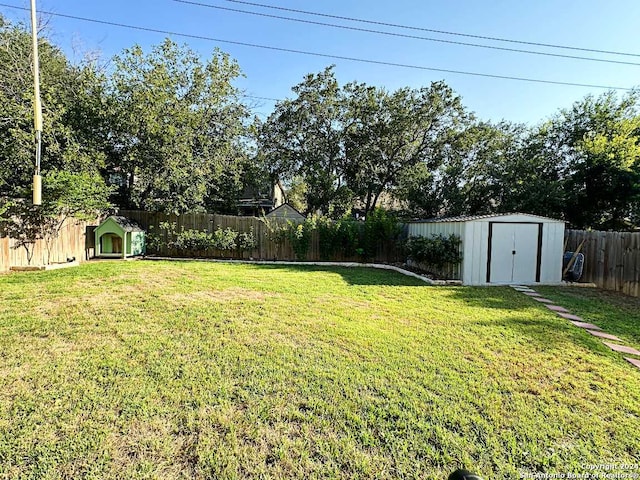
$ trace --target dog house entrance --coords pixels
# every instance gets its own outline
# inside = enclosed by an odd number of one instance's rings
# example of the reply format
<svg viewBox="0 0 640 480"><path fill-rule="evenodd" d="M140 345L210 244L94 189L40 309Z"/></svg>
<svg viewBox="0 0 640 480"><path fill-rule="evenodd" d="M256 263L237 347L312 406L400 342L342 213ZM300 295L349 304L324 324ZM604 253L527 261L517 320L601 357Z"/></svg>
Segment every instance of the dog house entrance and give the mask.
<svg viewBox="0 0 640 480"><path fill-rule="evenodd" d="M108 254L123 254L123 243L122 238L115 234L106 234L101 237L101 252Z"/></svg>

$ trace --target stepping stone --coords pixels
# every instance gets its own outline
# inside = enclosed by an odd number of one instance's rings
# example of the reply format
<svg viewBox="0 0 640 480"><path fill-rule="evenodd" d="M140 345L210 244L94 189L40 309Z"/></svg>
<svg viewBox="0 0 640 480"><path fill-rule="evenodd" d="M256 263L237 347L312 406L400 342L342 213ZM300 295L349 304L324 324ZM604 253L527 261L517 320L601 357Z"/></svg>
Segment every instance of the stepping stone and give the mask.
<svg viewBox="0 0 640 480"><path fill-rule="evenodd" d="M539 302L547 304L552 304L553 302L554 301L545 298L539 297L533 297L531 298Z"/></svg>
<svg viewBox="0 0 640 480"><path fill-rule="evenodd" d="M524 293L522 294L533 297L541 297L542 295L534 291L523 291L520 293Z"/></svg>
<svg viewBox="0 0 640 480"><path fill-rule="evenodd" d="M562 312L557 312L558 315L568 320L573 320L578 322L582 322L583 320L582 318L576 315L570 313ZM590 327L585 327L588 328Z"/></svg>
<svg viewBox="0 0 640 480"><path fill-rule="evenodd" d="M611 343L607 342L602 342L606 345L613 350L619 352L634 355L640 356L640 351L637 350L631 347Z"/></svg>
<svg viewBox="0 0 640 480"><path fill-rule="evenodd" d="M594 336L611 340L622 342L622 340L614 335L613 335L599 331L592 331L587 329L587 332Z"/></svg>
<svg viewBox="0 0 640 480"><path fill-rule="evenodd" d="M590 323L578 321L571 321L569 322L578 327L590 330L598 331L602 330L601 328L596 325Z"/></svg>
<svg viewBox="0 0 640 480"><path fill-rule="evenodd" d="M518 291L523 292L530 291L528 292L535 291L532 288L528 287L513 287L514 289Z"/></svg>
<svg viewBox="0 0 640 480"><path fill-rule="evenodd" d="M628 357L625 357L623 358L636 367L640 369L640 360Z"/></svg>
<svg viewBox="0 0 640 480"><path fill-rule="evenodd" d="M569 311L565 308L560 306L547 304L545 306L551 310L557 312L569 313Z"/></svg>

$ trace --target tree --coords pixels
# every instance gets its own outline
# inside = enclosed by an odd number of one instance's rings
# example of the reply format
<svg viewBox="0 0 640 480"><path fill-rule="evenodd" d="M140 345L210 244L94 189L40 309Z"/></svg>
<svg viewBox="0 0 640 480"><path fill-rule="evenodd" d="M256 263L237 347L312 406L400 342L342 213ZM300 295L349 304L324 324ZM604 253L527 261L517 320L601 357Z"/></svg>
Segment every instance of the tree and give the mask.
<svg viewBox="0 0 640 480"><path fill-rule="evenodd" d="M465 115L460 99L444 82L433 82L429 88L414 89L404 88L391 93L361 84L350 84L345 87L345 99L347 105L345 135L347 166L345 170L348 185L361 201L366 215L375 209L382 193L397 188L404 173L421 163L428 169L433 168L435 154L449 131L455 128Z"/></svg>
<svg viewBox="0 0 640 480"><path fill-rule="evenodd" d="M613 228L624 228L632 207L640 198L640 114L638 110L638 92L632 92L619 100L612 92L596 98L587 97L581 102L575 103L571 111L561 111L557 126L564 134L569 151L565 189L567 196L566 216L576 227Z"/></svg>
<svg viewBox="0 0 640 480"><path fill-rule="evenodd" d="M438 149L444 133L455 126L465 114L459 99L443 82L433 83L429 88L415 89L404 88L392 93L360 83L352 83L340 88L331 66L321 73L307 75L302 83L292 88L297 98L278 103L275 111L260 128L258 139L259 158L273 179L280 178L289 183L295 179L298 185L304 185L304 201L307 213L320 211L338 217L353 207L355 201L359 201L366 215L376 208L383 192L391 192L399 187L400 179L404 173L421 162L430 168L434 151Z"/></svg>
<svg viewBox="0 0 640 480"><path fill-rule="evenodd" d="M257 139L259 151L258 157L273 181L280 179L288 183L295 178L302 178L306 187L305 192L306 213L322 212L340 216L348 206L352 196L346 185L344 176L345 158L343 138L344 104L341 91L333 71L333 67L328 67L323 72L307 75L301 83L292 88L297 98L280 102L276 106L275 110L260 128Z"/></svg>
<svg viewBox="0 0 640 480"><path fill-rule="evenodd" d="M223 204L241 188L240 179L245 155L242 140L245 134L246 107L239 101L239 91L231 84L241 73L237 63L225 54L216 49L208 62L203 63L194 52L167 39L146 55L138 45L130 49L114 59L115 69L109 80L107 91L109 98L113 144L109 167L124 176L123 193L127 206L153 211L176 213L198 210Z"/></svg>
<svg viewBox="0 0 640 480"><path fill-rule="evenodd" d="M36 242L42 238L42 227L44 220L41 209L22 199L5 199L1 200L2 204L0 207L0 236L5 236L14 240L14 248L24 248L26 255L28 265L30 265L33 257L34 249Z"/></svg>
<svg viewBox="0 0 640 480"><path fill-rule="evenodd" d="M448 147L443 152L437 185L437 190L442 215L473 215L504 211L514 207L512 195L515 185L519 184L517 177L519 170L510 176L518 157L524 130L523 126L502 122L496 124L473 120L467 124L465 128L451 136L448 141Z"/></svg>
<svg viewBox="0 0 640 480"><path fill-rule="evenodd" d="M557 218L564 218L565 195L563 187L563 167L550 152L548 138L549 134L547 122L535 128L522 131L517 140L517 148L505 163L501 180L504 191L500 208L501 212L524 212Z"/></svg>
<svg viewBox="0 0 640 480"><path fill-rule="evenodd" d="M634 209L640 199L640 130L639 91L633 91L620 98L612 91L598 97L588 96L573 105L571 109L561 110L545 127L546 150L561 169L564 195L564 217L576 228L629 228Z"/></svg>
<svg viewBox="0 0 640 480"><path fill-rule="evenodd" d="M31 36L23 26L0 20L0 196L13 197L20 196L20 192L30 185L34 167L33 110L33 76L31 66ZM42 163L43 174L50 169L66 170L78 172L94 171L102 165L103 155L90 143L86 141L87 136L81 137L71 121L71 111L81 112L85 103L79 100L91 83L99 80L92 74L90 65L71 65L62 52L45 38L41 38L39 42L44 129L43 134Z"/></svg>
<svg viewBox="0 0 640 480"><path fill-rule="evenodd" d="M77 220L93 221L110 208L111 204L107 200L110 194L111 188L106 185L103 179L99 174L86 172L78 173L73 173L66 171L49 171L45 179L43 190L43 203L40 208L41 214L44 218L42 234L48 253L47 263L49 263L53 242L58 238L60 231L67 220L73 218Z"/></svg>
<svg viewBox="0 0 640 480"><path fill-rule="evenodd" d="M79 220L94 220L111 206L107 201L110 191L101 176L96 173L91 174L86 172L76 174L60 170L49 170L45 175L43 181L43 205L32 205L29 201L19 198L5 200L0 211L0 233L15 240L17 246L25 249L28 263L31 263L35 243L42 238L47 250L47 264L49 263L53 245L66 221L72 218Z"/></svg>

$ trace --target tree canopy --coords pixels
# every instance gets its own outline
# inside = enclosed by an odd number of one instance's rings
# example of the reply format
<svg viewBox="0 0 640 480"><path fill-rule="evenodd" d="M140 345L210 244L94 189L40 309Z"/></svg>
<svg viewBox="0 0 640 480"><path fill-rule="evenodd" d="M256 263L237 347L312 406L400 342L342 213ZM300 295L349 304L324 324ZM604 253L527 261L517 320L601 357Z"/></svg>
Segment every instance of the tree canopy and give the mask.
<svg viewBox="0 0 640 480"><path fill-rule="evenodd" d="M441 80L419 88L400 88L394 91L356 81L340 85L333 66L305 76L264 121L250 120L250 110L236 84L242 73L238 64L228 54L215 49L206 61L189 48L167 39L145 52L137 45L125 50L104 68L97 61L72 62L46 37L40 43L44 129L42 166L49 212L71 212L81 197L85 199L73 215L107 205L105 194L115 206L173 213L196 211L235 213L244 187L266 189L279 181L287 187L289 200L308 213L321 213L338 218L347 215L369 215L383 203L407 218L519 211L566 219L573 227L615 229L640 226L640 94L636 90L622 96L612 92L586 97L533 127L504 121L487 123L468 110L455 92ZM33 170L33 120L30 34L26 28L0 19L0 199L0 211L8 212L9 199L27 198ZM55 187L71 179L87 191L72 189L76 198Z"/></svg>
<svg viewBox="0 0 640 480"><path fill-rule="evenodd" d="M224 191L242 188L237 182L245 157L241 141L244 135L244 122L249 113L238 98L240 93L231 83L241 74L237 63L226 54L215 49L209 62L203 63L194 52L167 39L146 55L137 45L115 58L115 68L107 83L107 98L111 109L112 153L108 160L109 167L123 175L123 200L129 207L174 213L205 209L207 205L224 202Z"/></svg>

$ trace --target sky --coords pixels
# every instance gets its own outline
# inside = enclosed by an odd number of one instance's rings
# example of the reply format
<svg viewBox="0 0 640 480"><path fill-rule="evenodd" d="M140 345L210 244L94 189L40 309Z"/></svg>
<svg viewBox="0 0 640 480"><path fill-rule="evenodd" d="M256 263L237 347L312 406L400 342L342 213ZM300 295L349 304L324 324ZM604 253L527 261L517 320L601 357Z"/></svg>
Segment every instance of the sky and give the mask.
<svg viewBox="0 0 640 480"><path fill-rule="evenodd" d="M421 67L628 89L640 85L640 3L636 0L497 0L490 2L467 0L327 0L319 2L297 0L245 0L252 3L414 27L407 29L302 14L246 4L244 0L195 0L191 1L226 8L442 40L634 63L638 65L627 65L498 50L322 26L205 7L173 0L111 0L107 1L37 0L37 9L48 23L47 36L72 59L79 60L86 51L99 52L105 60L138 43L147 52L168 35L78 20L41 12L48 12L229 41ZM534 125L590 94L599 95L607 89L519 81L367 63L286 52L174 35L172 39L181 44L186 44L206 60L217 46L237 60L245 76L236 83L248 95L273 99L292 97L291 87L301 82L305 75L335 64L336 76L341 84L358 81L392 90L407 86L417 89L443 79L461 97L464 105L483 120L520 122ZM628 53L635 55L617 55L503 42L417 30L428 29L471 35ZM30 13L0 5L0 14L12 21L28 22ZM255 113L264 117L273 110L274 100L252 99ZM30 0L0 0L1 4L29 8Z"/></svg>

